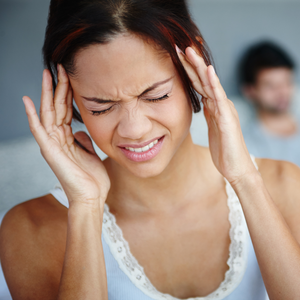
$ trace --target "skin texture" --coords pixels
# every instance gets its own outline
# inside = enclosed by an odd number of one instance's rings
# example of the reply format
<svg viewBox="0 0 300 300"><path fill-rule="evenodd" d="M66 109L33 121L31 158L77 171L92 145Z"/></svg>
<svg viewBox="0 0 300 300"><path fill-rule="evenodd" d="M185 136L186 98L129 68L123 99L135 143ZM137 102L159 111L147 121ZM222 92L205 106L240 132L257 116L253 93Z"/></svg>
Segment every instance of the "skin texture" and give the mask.
<svg viewBox="0 0 300 300"><path fill-rule="evenodd" d="M299 188L300 172L296 166L286 162L258 159L259 172L255 169L243 140L236 110L222 88L212 66L207 67L202 59L190 47L178 54L197 91L203 96L204 112L209 128L209 148L193 145L189 130L192 113L190 105L170 59L151 45L132 35L124 35L105 45L94 45L78 53L76 60L77 75L69 79L61 66L59 70L59 83L53 100L49 73L44 71L41 113L41 123L37 116L32 101L26 96L24 100L30 126L46 160L56 174L68 196L70 206L69 211L50 195L28 201L13 208L4 218L0 233L0 252L2 265L13 299L107 299L106 279L101 240L103 205L105 200L120 226L133 254L144 268L149 279L159 291L181 298L204 296L216 289L224 278L229 251L229 226L224 177L229 181L238 195L243 208L262 274L271 299L295 299L299 293L300 247L300 234L298 217L300 210ZM161 152L154 159L144 163L136 163L128 160L117 147L121 143L137 143L146 141L161 135L166 135ZM89 138L82 132L75 136L91 153L85 152L76 146L70 128L72 91L77 105L90 134L96 143L110 157L103 162L94 153ZM169 98L154 103L148 100L169 92L169 88L161 86L150 95L139 96L143 91L154 83L171 77L173 81ZM93 115L81 96L101 98L115 102L95 107L99 110L115 105L107 114Z"/></svg>
<svg viewBox="0 0 300 300"><path fill-rule="evenodd" d="M257 75L257 78L255 84L247 86L244 89L245 94L256 106L258 118L267 129L274 134L284 136L288 136L297 133L297 125L295 120L289 110L295 86L294 85L294 75L291 69L279 67L281 68L270 68L261 70Z"/></svg>
<svg viewBox="0 0 300 300"><path fill-rule="evenodd" d="M171 58L158 51L155 47L143 42L139 39L125 36L110 43L89 48L79 53L76 62L77 76L70 79L73 90L75 101L81 113L82 118L93 140L110 158L112 163L116 162L135 176L144 178L157 176L162 173L188 134L192 116L192 109L175 68L171 62ZM146 141L165 135L164 148L160 155L149 162L139 163L133 163L125 158L118 145L128 143L137 143ZM136 97L155 83L166 80L167 78L172 80L141 97ZM82 96L98 98L113 101L112 103L102 104L92 103L83 99ZM161 97L168 94L170 98L154 103L147 100ZM113 107L103 115L92 115L91 111L97 111L104 110ZM125 51L118 50L126 45ZM98 72L100 64L102 71ZM133 52L136 55L128 55Z"/></svg>

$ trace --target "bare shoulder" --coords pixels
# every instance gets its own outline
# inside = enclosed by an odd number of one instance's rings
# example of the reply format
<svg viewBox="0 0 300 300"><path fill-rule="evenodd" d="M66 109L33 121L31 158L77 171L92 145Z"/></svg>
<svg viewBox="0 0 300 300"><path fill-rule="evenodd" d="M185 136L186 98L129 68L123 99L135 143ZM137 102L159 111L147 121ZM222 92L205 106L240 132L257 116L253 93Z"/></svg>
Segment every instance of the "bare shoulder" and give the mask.
<svg viewBox="0 0 300 300"><path fill-rule="evenodd" d="M291 196L300 198L300 168L294 164L290 162L277 160L267 159L256 159L257 164L258 168L267 187L270 193L276 198L272 199L280 204L283 201L286 205L286 200L291 200ZM282 198L286 198L285 200Z"/></svg>
<svg viewBox="0 0 300 300"><path fill-rule="evenodd" d="M67 228L67 209L54 199L53 195L47 195L42 197L30 200L20 204L11 209L4 217L0 230L0 255L2 267L13 299L55 299L59 283L64 254Z"/></svg>
<svg viewBox="0 0 300 300"><path fill-rule="evenodd" d="M266 186L273 200L279 208L285 219L299 243L300 243L300 195L300 168L291 162L267 159L256 159L257 165Z"/></svg>

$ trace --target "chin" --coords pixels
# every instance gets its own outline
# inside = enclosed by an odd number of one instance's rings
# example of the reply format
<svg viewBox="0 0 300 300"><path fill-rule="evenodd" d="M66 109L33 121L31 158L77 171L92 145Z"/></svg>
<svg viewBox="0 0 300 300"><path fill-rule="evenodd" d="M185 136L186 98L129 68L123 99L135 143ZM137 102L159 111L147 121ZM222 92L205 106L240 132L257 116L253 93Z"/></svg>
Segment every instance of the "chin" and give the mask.
<svg viewBox="0 0 300 300"><path fill-rule="evenodd" d="M167 166L167 164L162 162L152 162L148 161L150 162L139 163L132 165L125 165L124 167L131 173L135 176L142 179L153 178L158 176L161 175Z"/></svg>

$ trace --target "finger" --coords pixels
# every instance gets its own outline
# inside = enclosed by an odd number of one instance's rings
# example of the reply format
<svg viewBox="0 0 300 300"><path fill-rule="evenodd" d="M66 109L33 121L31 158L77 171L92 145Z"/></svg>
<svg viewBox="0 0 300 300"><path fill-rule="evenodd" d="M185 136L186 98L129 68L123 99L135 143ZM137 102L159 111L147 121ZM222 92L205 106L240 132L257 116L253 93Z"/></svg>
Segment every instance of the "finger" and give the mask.
<svg viewBox="0 0 300 300"><path fill-rule="evenodd" d="M65 119L65 124L70 125L71 125L72 121L73 113L73 93L71 85L69 85L69 88L67 96L67 111Z"/></svg>
<svg viewBox="0 0 300 300"><path fill-rule="evenodd" d="M216 102L216 104L220 113L225 112L225 110L231 109L229 107L229 105L228 100L225 92L221 84L219 79L216 74L214 69L213 66L209 66L208 69L208 77L210 81L214 95L213 99L214 98Z"/></svg>
<svg viewBox="0 0 300 300"><path fill-rule="evenodd" d="M187 73L190 79L194 89L201 95L204 97L206 97L208 96L205 92L203 88L199 77L197 73L186 57L180 49L176 46L176 49L181 62Z"/></svg>
<svg viewBox="0 0 300 300"><path fill-rule="evenodd" d="M41 149L48 139L48 135L45 129L41 123L38 116L33 102L29 97L25 96L23 98L23 102L25 106L25 109L28 119L30 130L40 147L41 147Z"/></svg>
<svg viewBox="0 0 300 300"><path fill-rule="evenodd" d="M68 109L67 108L67 99L69 88L69 80L67 74L62 65L58 64L58 83L55 91L54 100L54 104L56 116L56 124L57 126L61 126L63 124L67 114Z"/></svg>
<svg viewBox="0 0 300 300"><path fill-rule="evenodd" d="M40 112L41 124L43 125L47 132L52 130L52 127L55 123L55 111L53 103L53 93L52 78L50 72L46 68L43 72L42 89Z"/></svg>
<svg viewBox="0 0 300 300"><path fill-rule="evenodd" d="M189 47L187 47L186 51L186 55L188 59L191 63L193 67L194 67L201 82L204 91L208 96L209 97L213 97L213 93L208 76L207 71L208 68L205 63L203 58L199 55L197 54L193 48Z"/></svg>
<svg viewBox="0 0 300 300"><path fill-rule="evenodd" d="M209 130L213 129L216 134L218 132L218 128L217 123L215 118L215 114L211 113L210 109L208 107L207 103L204 106L204 114L208 127ZM209 99L204 99L207 100ZM206 101L208 102L210 101Z"/></svg>
<svg viewBox="0 0 300 300"><path fill-rule="evenodd" d="M203 105L204 103L203 108L204 115L209 129L211 125L210 115L208 109L206 105L206 98L201 99L203 100Z"/></svg>
<svg viewBox="0 0 300 300"><path fill-rule="evenodd" d="M206 108L211 115L215 117L217 112L217 107L214 100L210 98L204 98L203 101L203 103Z"/></svg>
<svg viewBox="0 0 300 300"><path fill-rule="evenodd" d="M74 134L75 140L78 146L82 149L92 154L96 154L96 153L93 146L91 138L84 132L83 131L79 131Z"/></svg>
<svg viewBox="0 0 300 300"><path fill-rule="evenodd" d="M69 147L74 143L74 137L72 131L72 127L68 125L64 125L65 132L66 136L66 142Z"/></svg>

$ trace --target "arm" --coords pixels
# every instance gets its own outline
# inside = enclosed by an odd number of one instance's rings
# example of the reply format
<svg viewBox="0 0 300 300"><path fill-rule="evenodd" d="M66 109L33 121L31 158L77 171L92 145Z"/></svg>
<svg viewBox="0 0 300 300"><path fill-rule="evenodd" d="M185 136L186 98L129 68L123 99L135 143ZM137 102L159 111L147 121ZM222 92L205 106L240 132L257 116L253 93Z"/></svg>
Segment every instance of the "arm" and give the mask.
<svg viewBox="0 0 300 300"><path fill-rule="evenodd" d="M209 139L209 147L214 164L221 174L229 181L240 200L248 226L262 275L271 300L296 299L300 296L300 247L281 213L271 197L260 174L253 165L242 135L237 112L233 104L227 97L212 66L206 66L203 59L189 46L184 53L177 49L181 61L192 82L195 89L201 95L204 106L204 114L208 125ZM278 186L282 189L286 188L277 184L270 187ZM298 191L298 187L293 189ZM300 182L299 170L298 177Z"/></svg>
<svg viewBox="0 0 300 300"><path fill-rule="evenodd" d="M53 232L47 227L46 217L50 225L58 218L54 215L49 219L45 213L41 219L37 212L36 217L39 221L32 220L31 213L22 215L26 226L18 226L18 213L8 214L1 230L1 257L4 261L4 272L8 280L8 285L15 299L99 299L103 300L107 299L107 292L106 273L101 240L102 218L105 202L110 186L110 181L104 166L94 150L90 138L83 132L75 134L76 139L82 147L78 147L72 132L71 124L72 120L72 92L67 74L61 65L58 65L58 84L53 97L52 88L52 79L48 70L44 70L43 76L40 119L37 114L32 100L26 96L23 99L31 131L40 147L43 156L59 180L69 200L69 210L67 220L66 245L64 259L54 268L51 264L57 264L57 257L50 252L45 245L51 244L50 235L55 241L60 232L61 228L53 226ZM14 264L13 260L19 260L25 251L25 261L31 263L25 264L25 269L18 270L14 267L15 273L12 272L9 263ZM8 232L14 232L13 228L16 228L15 242ZM40 280L43 284L43 290L37 285ZM21 240L22 242L19 250L17 242ZM36 253L40 261L33 259ZM52 245L52 251L56 251L55 245ZM15 283L14 275L19 279ZM16 257L12 257L12 253L16 254ZM37 233L41 234L36 238ZM29 247L33 252L28 251ZM49 281L44 279L49 277Z"/></svg>
<svg viewBox="0 0 300 300"><path fill-rule="evenodd" d="M105 267L101 239L102 213L101 209L94 212L81 207L65 209L51 194L19 204L10 210L4 218L0 231L0 252L1 262L6 281L13 299L18 300L28 299L32 300L77 299L107 299L107 294Z"/></svg>
<svg viewBox="0 0 300 300"><path fill-rule="evenodd" d="M255 251L262 275L270 299L297 299L300 294L300 247L281 213L268 192L261 176L259 173L247 176L232 185L241 202Z"/></svg>
<svg viewBox="0 0 300 300"><path fill-rule="evenodd" d="M105 264L101 239L101 233L103 212L103 208L98 208L92 211L84 207L75 205L69 208L68 217L68 221L67 240L65 256L62 274L59 290L59 295L57 299L61 300L74 299L107 299L107 288Z"/></svg>

